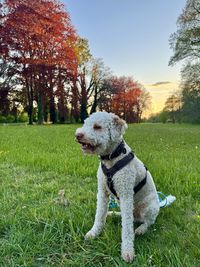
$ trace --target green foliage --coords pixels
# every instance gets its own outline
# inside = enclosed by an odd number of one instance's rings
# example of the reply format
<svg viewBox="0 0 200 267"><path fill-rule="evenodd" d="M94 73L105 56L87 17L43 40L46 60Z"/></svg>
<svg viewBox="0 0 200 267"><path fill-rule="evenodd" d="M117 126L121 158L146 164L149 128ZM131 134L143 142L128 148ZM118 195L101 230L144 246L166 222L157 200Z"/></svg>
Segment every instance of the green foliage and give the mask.
<svg viewBox="0 0 200 267"><path fill-rule="evenodd" d="M15 122L15 116L11 115L8 115L6 119L7 124L8 123L12 123Z"/></svg>
<svg viewBox="0 0 200 267"><path fill-rule="evenodd" d="M148 122L153 123L157 123L161 122L160 118L159 114L160 115L160 113L158 114L153 114L148 118Z"/></svg>
<svg viewBox="0 0 200 267"><path fill-rule="evenodd" d="M6 123L6 117L2 115L0 115L0 123Z"/></svg>
<svg viewBox="0 0 200 267"><path fill-rule="evenodd" d="M187 0L184 8L177 21L177 25L178 27L176 32L171 35L170 40L170 45L173 50L173 55L170 60L168 64L172 65L179 61L183 60L187 58L190 60L199 60L200 45L200 4L199 0Z"/></svg>
<svg viewBox="0 0 200 267"><path fill-rule="evenodd" d="M89 242L84 241L84 235L92 225L94 217L96 204L96 172L99 159L95 156L84 156L78 144L74 142L75 125L58 125L56 126L0 126L0 208L1 212L0 221L0 266L86 266L90 267L97 266L130 266L122 261L120 257L120 241L121 225L120 218L116 217L108 218L105 229L98 239ZM200 257L200 234L199 230L200 214L199 196L200 150L199 142L200 126L158 124L129 125L125 139L152 172L158 189L167 194L174 194L178 199L169 207L162 209L156 222L143 237L137 237L135 241L135 247L137 255L134 266L147 267L151 266L168 267L193 267L198 266ZM65 196L70 204L66 207L55 202L60 189L65 189Z"/></svg>
<svg viewBox="0 0 200 267"><path fill-rule="evenodd" d="M92 58L91 52L90 52L88 40L84 38L79 37L78 36L77 41L75 45L75 51L77 55L78 61L79 66L81 66L85 64L87 62Z"/></svg>
<svg viewBox="0 0 200 267"><path fill-rule="evenodd" d="M169 114L168 112L163 110L164 111L159 112L161 113L153 114L149 119L148 117L148 122L156 123L160 123L160 122L164 123L169 122Z"/></svg>
<svg viewBox="0 0 200 267"><path fill-rule="evenodd" d="M164 111L162 111L159 115L160 122L165 123L167 122L168 116L168 112Z"/></svg>
<svg viewBox="0 0 200 267"><path fill-rule="evenodd" d="M179 115L181 108L181 96L179 91L177 91L169 96L166 101L165 104L163 111L168 118L165 118L174 123L178 121L180 121L180 115Z"/></svg>
<svg viewBox="0 0 200 267"><path fill-rule="evenodd" d="M183 121L195 123L200 123L200 83L199 79L200 73L200 65L197 61L196 63L187 63L182 70L181 74L182 76L182 81L181 85L182 89L182 100L183 104L182 107L183 117Z"/></svg>
<svg viewBox="0 0 200 267"><path fill-rule="evenodd" d="M181 113L176 112L178 115L179 121L196 123L200 123L200 84L199 80L200 70L199 58L200 50L200 0L187 0L184 8L177 21L177 31L171 35L170 40L170 44L173 51L173 55L170 60L168 64L172 65L182 60L186 62L181 72L181 80L182 98L182 102ZM175 120L174 114L176 113L172 112L171 113L172 120Z"/></svg>
<svg viewBox="0 0 200 267"><path fill-rule="evenodd" d="M18 122L28 122L28 114L26 113L21 113L19 117L18 118Z"/></svg>

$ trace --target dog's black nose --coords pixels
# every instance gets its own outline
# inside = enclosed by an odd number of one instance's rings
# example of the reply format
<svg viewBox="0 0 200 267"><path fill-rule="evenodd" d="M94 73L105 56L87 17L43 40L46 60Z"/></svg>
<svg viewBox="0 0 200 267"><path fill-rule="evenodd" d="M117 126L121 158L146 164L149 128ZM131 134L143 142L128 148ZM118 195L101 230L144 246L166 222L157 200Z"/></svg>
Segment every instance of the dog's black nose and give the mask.
<svg viewBox="0 0 200 267"><path fill-rule="evenodd" d="M83 138L84 136L84 134L82 133L77 133L76 136L77 139L79 140Z"/></svg>

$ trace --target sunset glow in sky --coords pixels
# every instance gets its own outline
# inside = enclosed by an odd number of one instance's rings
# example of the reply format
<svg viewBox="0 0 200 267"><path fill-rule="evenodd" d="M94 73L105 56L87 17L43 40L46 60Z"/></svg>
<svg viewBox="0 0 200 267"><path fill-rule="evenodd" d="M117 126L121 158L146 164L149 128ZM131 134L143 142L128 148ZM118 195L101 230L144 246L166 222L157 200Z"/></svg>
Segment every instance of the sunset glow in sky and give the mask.
<svg viewBox="0 0 200 267"><path fill-rule="evenodd" d="M168 66L168 62L172 53L169 46L169 38L172 33L176 31L176 21L185 5L185 0L169 0L165 1L161 0L62 0L70 14L72 22L80 36L88 39L92 55L97 58L102 58L106 66L111 68L113 74L121 76L131 76L140 83L142 83L152 96L152 107L151 114L161 110L168 95L172 92L177 89L180 79L180 70L181 64L171 67Z"/></svg>

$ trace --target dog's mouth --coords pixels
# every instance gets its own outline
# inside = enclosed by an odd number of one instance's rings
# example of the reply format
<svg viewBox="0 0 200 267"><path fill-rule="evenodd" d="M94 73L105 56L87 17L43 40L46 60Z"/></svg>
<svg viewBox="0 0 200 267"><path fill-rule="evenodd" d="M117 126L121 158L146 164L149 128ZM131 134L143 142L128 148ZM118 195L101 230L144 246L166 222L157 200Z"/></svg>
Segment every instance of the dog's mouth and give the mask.
<svg viewBox="0 0 200 267"><path fill-rule="evenodd" d="M81 144L82 148L83 151L85 152L89 151L87 152L95 152L96 148L97 150L98 145L94 145L88 142L85 142L77 140L78 143Z"/></svg>

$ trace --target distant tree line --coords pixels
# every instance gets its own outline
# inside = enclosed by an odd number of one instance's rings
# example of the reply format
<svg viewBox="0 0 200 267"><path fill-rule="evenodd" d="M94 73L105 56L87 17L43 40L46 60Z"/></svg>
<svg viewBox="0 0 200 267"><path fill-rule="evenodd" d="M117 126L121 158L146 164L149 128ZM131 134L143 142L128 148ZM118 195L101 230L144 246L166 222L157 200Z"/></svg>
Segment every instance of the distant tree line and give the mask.
<svg viewBox="0 0 200 267"><path fill-rule="evenodd" d="M150 98L143 86L130 77L117 77L111 74L110 68L106 68L102 59L94 59L91 54L87 40L78 36L71 22L69 14L58 0L5 0L0 5L0 121L26 121L27 117L30 125L34 122L41 124L45 122L59 123L70 122L83 122L88 115L98 110L104 110L116 113L125 119L129 122L140 122L143 111L147 108Z"/></svg>
<svg viewBox="0 0 200 267"><path fill-rule="evenodd" d="M180 91L172 94L167 100L164 108L162 112L158 116L154 116L154 119L159 119L164 122L166 121L179 122L183 121L184 122L200 123L200 0L187 0L184 8L182 12L177 21L177 31L171 35L170 40L170 44L173 51L173 55L169 61L169 65L173 65L180 61L185 61L181 73L181 78Z"/></svg>
<svg viewBox="0 0 200 267"><path fill-rule="evenodd" d="M160 122L167 123L165 122L177 123L177 122L179 123L183 121L184 121L182 113L182 99L181 92L179 91L175 91L166 99L164 107L162 111L156 114L151 115L148 121L153 122Z"/></svg>

